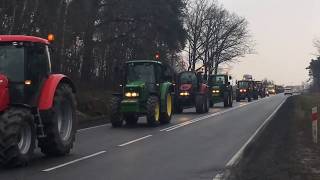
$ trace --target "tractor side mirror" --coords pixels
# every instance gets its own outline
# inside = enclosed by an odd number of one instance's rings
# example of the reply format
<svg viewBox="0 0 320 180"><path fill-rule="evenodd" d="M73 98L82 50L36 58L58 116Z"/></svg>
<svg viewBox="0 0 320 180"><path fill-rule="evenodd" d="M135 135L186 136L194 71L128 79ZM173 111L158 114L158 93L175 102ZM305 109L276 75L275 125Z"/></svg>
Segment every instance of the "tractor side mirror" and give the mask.
<svg viewBox="0 0 320 180"><path fill-rule="evenodd" d="M232 80L232 76L229 76L229 79Z"/></svg>

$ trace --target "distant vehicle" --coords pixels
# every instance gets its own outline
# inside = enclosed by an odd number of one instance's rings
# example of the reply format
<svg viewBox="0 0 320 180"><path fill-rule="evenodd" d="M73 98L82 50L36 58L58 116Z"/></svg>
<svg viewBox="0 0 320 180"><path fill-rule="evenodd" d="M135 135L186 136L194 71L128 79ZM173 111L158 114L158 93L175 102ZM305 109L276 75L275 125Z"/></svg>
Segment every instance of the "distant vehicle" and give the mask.
<svg viewBox="0 0 320 180"><path fill-rule="evenodd" d="M249 80L242 80L237 82L236 97L236 101L239 102L242 100L243 100L247 99L249 103L250 101L251 103L253 96L253 81Z"/></svg>
<svg viewBox="0 0 320 180"><path fill-rule="evenodd" d="M211 75L209 78L208 84L210 88L211 93L210 98L210 107L214 107L212 106L216 103L222 102L224 103L224 107L232 107L233 105L233 89L230 81L232 78L232 77L227 75L223 75L219 74L221 75Z"/></svg>
<svg viewBox="0 0 320 180"><path fill-rule="evenodd" d="M284 90L284 94L287 95L293 95L293 92L291 88L285 88Z"/></svg>
<svg viewBox="0 0 320 180"><path fill-rule="evenodd" d="M209 101L210 97L209 93L209 89L207 85L203 83L203 81L201 73L198 73L190 71L186 71L179 74L177 79L177 83L175 92L175 112L178 113L182 113L184 108L193 107L195 107L197 113L207 113L209 110Z"/></svg>
<svg viewBox="0 0 320 180"><path fill-rule="evenodd" d="M276 89L275 85L270 85L266 88L268 88L268 94L271 95L275 95L276 93Z"/></svg>
<svg viewBox="0 0 320 180"><path fill-rule="evenodd" d="M260 81L255 81L258 91L258 95L262 98L266 97L267 96L267 92L264 84Z"/></svg>

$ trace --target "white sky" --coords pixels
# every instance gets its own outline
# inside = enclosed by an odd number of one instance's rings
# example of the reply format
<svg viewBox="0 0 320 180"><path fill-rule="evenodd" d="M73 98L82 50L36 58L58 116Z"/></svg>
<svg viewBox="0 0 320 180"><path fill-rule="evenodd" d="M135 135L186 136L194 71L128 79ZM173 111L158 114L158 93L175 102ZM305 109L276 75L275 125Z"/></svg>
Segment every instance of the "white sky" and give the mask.
<svg viewBox="0 0 320 180"><path fill-rule="evenodd" d="M295 84L299 85L303 81L308 80L308 73L306 69L311 59L315 57L313 53L317 52L313 46L313 40L320 37L320 0L218 0L228 10L246 18L249 22L249 28L257 45L256 47L257 55L250 55L240 59L240 63L232 64L233 68L230 73L237 79L241 79L243 74L251 74L258 80L265 78L273 80L278 84L291 85Z"/></svg>

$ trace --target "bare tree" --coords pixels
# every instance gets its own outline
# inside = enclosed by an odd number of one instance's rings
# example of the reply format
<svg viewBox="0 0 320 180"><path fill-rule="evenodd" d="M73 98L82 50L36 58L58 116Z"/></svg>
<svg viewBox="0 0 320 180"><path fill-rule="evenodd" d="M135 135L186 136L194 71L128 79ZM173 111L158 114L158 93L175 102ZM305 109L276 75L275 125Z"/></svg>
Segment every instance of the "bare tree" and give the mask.
<svg viewBox="0 0 320 180"><path fill-rule="evenodd" d="M250 40L251 38L248 28L248 24L246 19L230 13L216 2L210 3L204 0L189 5L194 8L189 11L187 20L188 42L189 66L189 70L195 70L195 64L202 61L205 72L207 74L217 73L219 65L226 62L231 62L245 55L253 52L253 45Z"/></svg>

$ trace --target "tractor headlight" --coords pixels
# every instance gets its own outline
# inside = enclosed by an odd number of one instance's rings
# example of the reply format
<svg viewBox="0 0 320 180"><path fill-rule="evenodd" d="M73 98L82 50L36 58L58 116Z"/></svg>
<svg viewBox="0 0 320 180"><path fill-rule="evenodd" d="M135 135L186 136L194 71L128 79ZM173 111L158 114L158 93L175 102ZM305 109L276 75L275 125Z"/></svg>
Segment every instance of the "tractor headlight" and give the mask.
<svg viewBox="0 0 320 180"><path fill-rule="evenodd" d="M213 90L212 93L220 93L220 90Z"/></svg>
<svg viewBox="0 0 320 180"><path fill-rule="evenodd" d="M138 97L139 95L139 93L135 92L128 92L124 94L126 95L125 96L130 98L131 97Z"/></svg>
<svg viewBox="0 0 320 180"><path fill-rule="evenodd" d="M182 92L181 91L180 96L189 96L191 94L188 92Z"/></svg>

